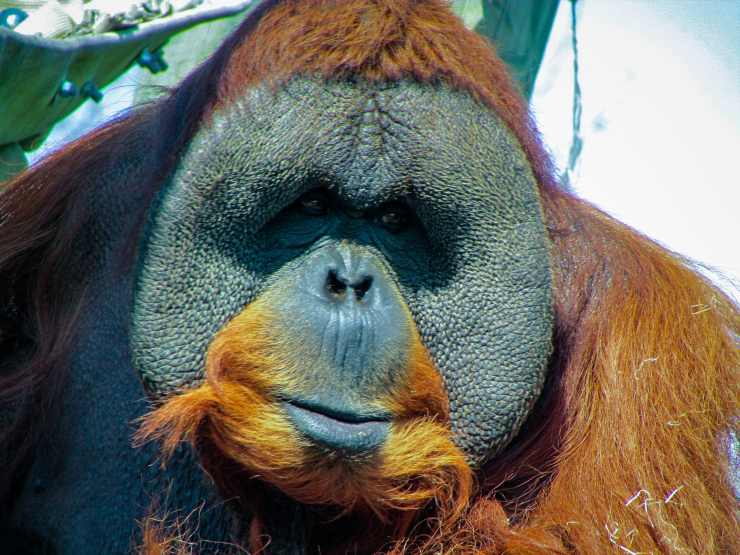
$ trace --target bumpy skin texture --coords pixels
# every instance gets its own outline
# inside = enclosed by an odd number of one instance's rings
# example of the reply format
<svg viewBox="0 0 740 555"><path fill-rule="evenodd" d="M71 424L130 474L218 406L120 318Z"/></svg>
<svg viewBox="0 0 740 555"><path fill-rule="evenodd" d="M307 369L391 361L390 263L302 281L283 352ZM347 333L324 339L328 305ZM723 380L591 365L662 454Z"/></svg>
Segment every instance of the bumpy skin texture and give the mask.
<svg viewBox="0 0 740 555"><path fill-rule="evenodd" d="M385 85L332 82L296 77L276 93L265 87L253 89L197 134L171 183L165 187L150 213L135 289L131 343L135 365L153 395L160 396L200 382L206 349L215 332L267 287L300 270L308 257L346 241L376 255L405 298L423 340L443 376L450 398L453 436L473 464L480 464L501 449L517 432L540 393L551 348L552 322L548 244L534 179L519 145L497 117L466 94L443 87L404 82ZM360 224L340 214L306 223L294 221L286 207L312 188L326 188L350 211L371 210L391 201L408 202L418 219L407 231L392 235L371 224Z"/></svg>

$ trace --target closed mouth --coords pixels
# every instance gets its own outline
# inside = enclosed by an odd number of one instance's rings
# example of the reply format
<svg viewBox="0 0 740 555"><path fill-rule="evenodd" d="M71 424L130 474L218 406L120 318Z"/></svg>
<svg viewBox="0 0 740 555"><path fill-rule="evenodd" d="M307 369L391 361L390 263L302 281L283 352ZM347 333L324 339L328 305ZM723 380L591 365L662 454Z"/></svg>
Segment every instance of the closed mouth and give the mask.
<svg viewBox="0 0 740 555"><path fill-rule="evenodd" d="M390 416L383 414L360 414L336 409L313 403L291 399L281 403L288 416L298 431L306 438L324 447L346 453L353 454L371 451L379 447L385 440L388 434L390 426Z"/></svg>

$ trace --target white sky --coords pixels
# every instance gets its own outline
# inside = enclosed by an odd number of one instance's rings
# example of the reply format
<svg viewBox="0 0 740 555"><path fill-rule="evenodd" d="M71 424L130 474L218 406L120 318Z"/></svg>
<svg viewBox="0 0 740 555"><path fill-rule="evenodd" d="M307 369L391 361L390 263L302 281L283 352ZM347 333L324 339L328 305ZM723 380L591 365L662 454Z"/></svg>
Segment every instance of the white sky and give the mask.
<svg viewBox="0 0 740 555"><path fill-rule="evenodd" d="M579 4L577 28L581 84L583 100L582 133L585 143L574 182L577 193L671 249L716 268L730 279L740 280L740 174L737 167L740 156L740 0L585 0ZM571 141L572 55L570 40L570 1L561 2L532 101L539 126L560 167L564 167Z"/></svg>

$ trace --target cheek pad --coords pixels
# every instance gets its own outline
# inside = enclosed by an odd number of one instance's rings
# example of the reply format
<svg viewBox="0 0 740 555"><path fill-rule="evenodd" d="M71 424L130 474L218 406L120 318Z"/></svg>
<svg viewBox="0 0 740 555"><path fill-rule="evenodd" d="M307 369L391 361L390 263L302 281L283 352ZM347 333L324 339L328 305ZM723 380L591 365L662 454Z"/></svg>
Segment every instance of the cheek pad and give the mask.
<svg viewBox="0 0 740 555"><path fill-rule="evenodd" d="M548 260L541 258L529 266L530 279L518 279L512 274L491 273L490 269L472 265L460 271L453 282L436 291L419 291L411 302L411 308L422 338L444 379L450 402L451 423L455 442L466 454L471 465L480 465L500 451L517 433L541 392L551 351L552 321ZM480 281L483 275L490 276L486 284Z"/></svg>
<svg viewBox="0 0 740 555"><path fill-rule="evenodd" d="M313 158L311 138L300 132L291 135L292 129L284 123L295 120L295 102L283 103L276 117L273 110L254 110L238 102L230 113L218 114L193 140L170 182L164 186L152 208L142 239L138 263L132 324L131 345L135 365L150 394L156 398L202 381L205 354L214 334L267 286L274 273L296 256L295 241L286 236L288 244L278 244L259 229L284 206L300 194L299 185L307 181L304 171L305 161ZM254 104L272 106L273 100L265 91L255 90L248 100ZM273 143L282 135L280 154L292 162L271 160L265 153L275 151Z"/></svg>
<svg viewBox="0 0 740 555"><path fill-rule="evenodd" d="M425 113L431 123L449 121L449 114L458 114L460 125L431 125L423 146L427 152L421 159L415 190L423 220L433 244L441 250L436 258L440 266L436 278L419 278L420 286L409 288L410 305L422 337L445 381L450 401L451 422L455 440L473 465L480 465L497 453L517 434L541 392L552 350L553 321L549 239L544 225L536 183L520 146L499 120L483 108L455 94L442 94L440 103L446 114L435 118L431 109Z"/></svg>

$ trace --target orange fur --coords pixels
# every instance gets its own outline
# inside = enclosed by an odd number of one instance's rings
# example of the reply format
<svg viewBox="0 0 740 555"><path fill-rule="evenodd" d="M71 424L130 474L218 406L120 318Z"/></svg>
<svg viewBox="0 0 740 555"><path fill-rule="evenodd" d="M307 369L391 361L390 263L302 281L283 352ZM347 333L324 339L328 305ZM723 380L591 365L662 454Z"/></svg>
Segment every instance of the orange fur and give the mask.
<svg viewBox="0 0 740 555"><path fill-rule="evenodd" d="M277 401L277 395L300 392L300 375L285 370L289 365L283 356L284 348L280 343L281 331L270 318L270 302L263 298L252 303L217 334L208 352L206 368L206 384L171 398L142 421L136 440L158 439L162 441L165 457L172 453L180 441L187 439L201 450L205 466L220 487L231 495L237 494L256 476L304 504L338 506L342 513L361 512L384 521L402 522L397 513L416 512L432 501L437 505L437 516L443 528L458 520L468 501L472 486L472 473L462 454L452 443L447 420L448 414L447 401L441 379L417 337L409 359L408 382L386 397L369 403L394 414L389 437L377 454L346 459L315 446L297 433ZM238 472L227 476L223 461L237 464Z"/></svg>
<svg viewBox="0 0 740 555"><path fill-rule="evenodd" d="M636 552L674 553L687 552L721 553L740 552L740 530L735 516L736 502L729 481L727 433L737 432L738 387L740 314L733 302L672 254L596 210L556 191L545 197L550 225L565 230L565 234L554 233L557 318L568 349L561 392L566 413L563 447L556 460L557 471L529 521L557 528L582 553L627 549Z"/></svg>
<svg viewBox="0 0 740 555"><path fill-rule="evenodd" d="M173 531L172 527L165 524L164 520L151 516L146 519L142 525L142 536L141 545L137 550L138 555L193 555L193 548L186 538L186 534L181 528L181 523L176 523Z"/></svg>

